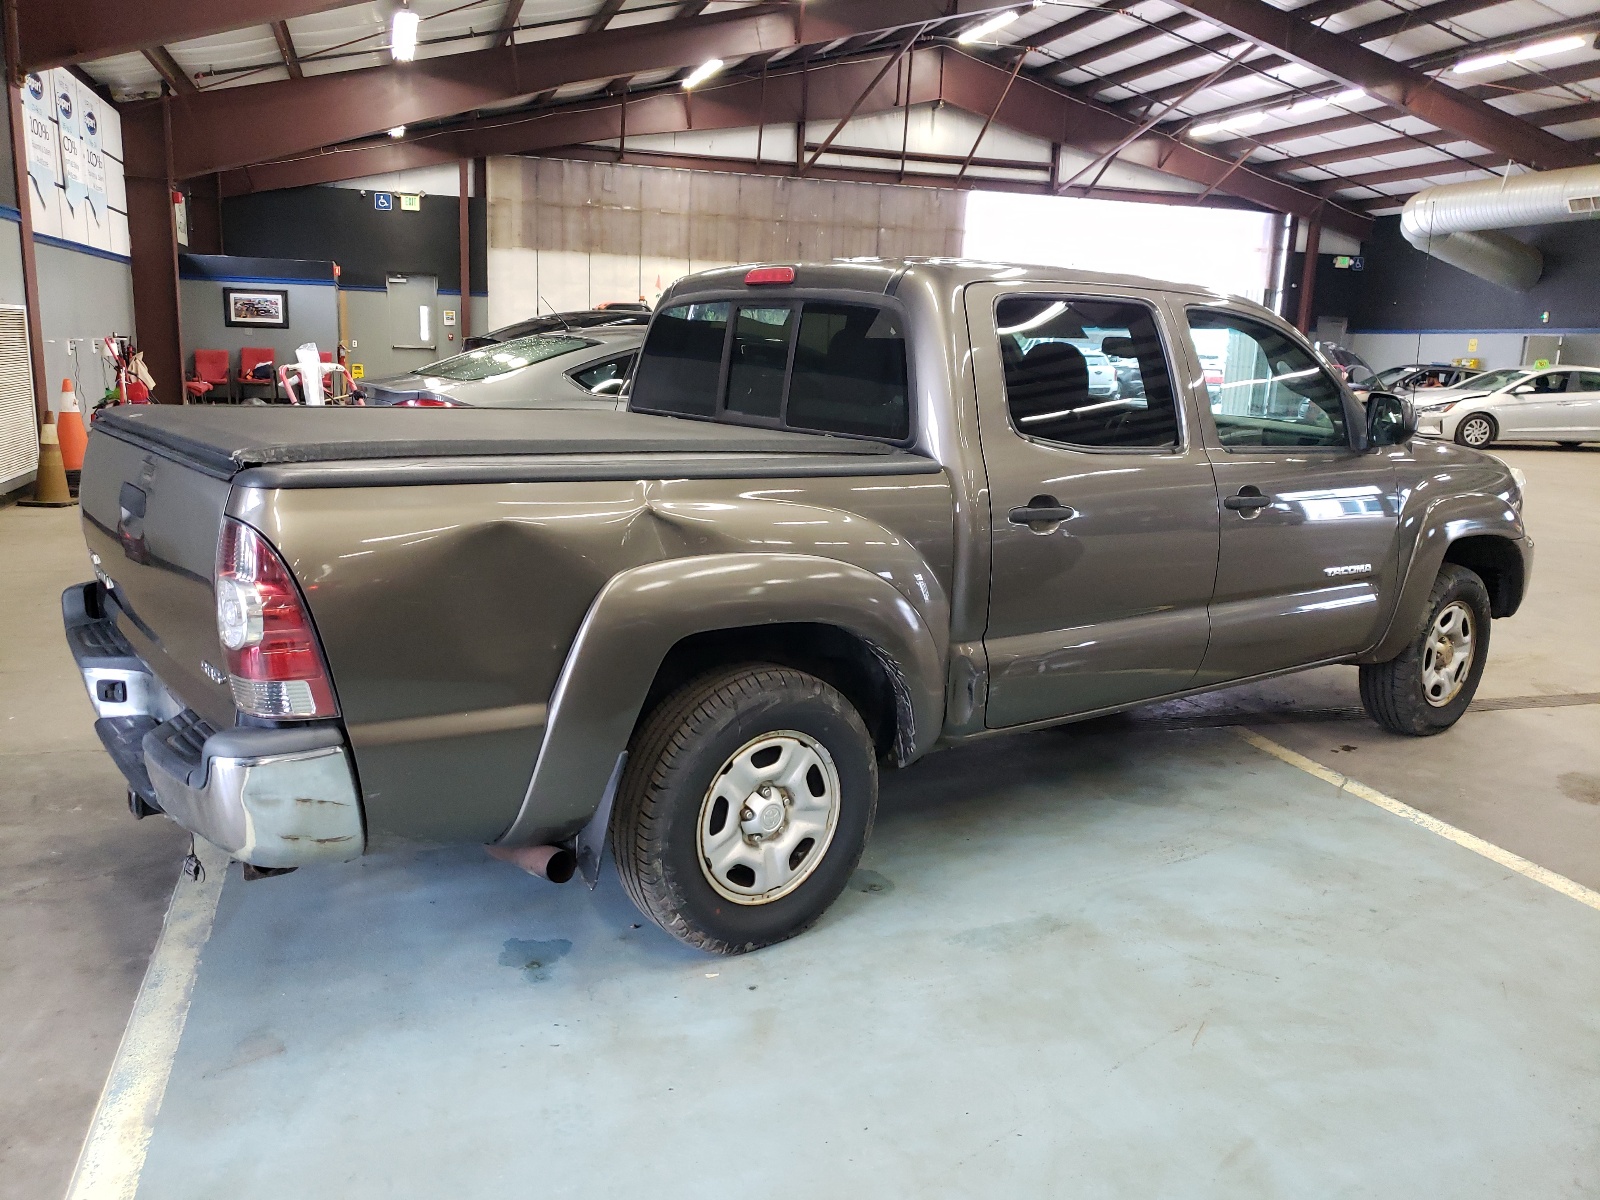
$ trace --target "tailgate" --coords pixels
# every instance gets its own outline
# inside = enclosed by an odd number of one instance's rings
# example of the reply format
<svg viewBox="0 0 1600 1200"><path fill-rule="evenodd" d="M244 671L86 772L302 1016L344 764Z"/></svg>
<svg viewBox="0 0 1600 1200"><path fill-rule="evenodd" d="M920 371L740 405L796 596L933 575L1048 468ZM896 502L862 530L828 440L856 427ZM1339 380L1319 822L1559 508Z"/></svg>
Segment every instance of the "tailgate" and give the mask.
<svg viewBox="0 0 1600 1200"><path fill-rule="evenodd" d="M132 648L177 697L219 729L234 725L235 709L226 681L225 658L216 629L212 580L220 530L231 487L230 483L173 457L120 440L95 424L83 467L80 501L86 542L111 590L109 608Z"/></svg>

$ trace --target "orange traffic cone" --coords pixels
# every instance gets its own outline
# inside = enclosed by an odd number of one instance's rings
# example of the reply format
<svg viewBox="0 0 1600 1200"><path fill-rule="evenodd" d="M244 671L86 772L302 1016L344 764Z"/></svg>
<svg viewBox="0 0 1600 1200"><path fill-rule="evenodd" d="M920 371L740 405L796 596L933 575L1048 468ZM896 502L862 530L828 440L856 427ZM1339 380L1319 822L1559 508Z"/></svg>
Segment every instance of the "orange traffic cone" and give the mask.
<svg viewBox="0 0 1600 1200"><path fill-rule="evenodd" d="M52 416L47 416L46 422L39 430L40 454L32 499L20 500L18 505L33 507L66 507L75 504L68 487L57 430Z"/></svg>
<svg viewBox="0 0 1600 1200"><path fill-rule="evenodd" d="M72 380L68 378L62 381L60 410L57 418L58 434L64 467L72 494L76 495L86 449L88 436Z"/></svg>

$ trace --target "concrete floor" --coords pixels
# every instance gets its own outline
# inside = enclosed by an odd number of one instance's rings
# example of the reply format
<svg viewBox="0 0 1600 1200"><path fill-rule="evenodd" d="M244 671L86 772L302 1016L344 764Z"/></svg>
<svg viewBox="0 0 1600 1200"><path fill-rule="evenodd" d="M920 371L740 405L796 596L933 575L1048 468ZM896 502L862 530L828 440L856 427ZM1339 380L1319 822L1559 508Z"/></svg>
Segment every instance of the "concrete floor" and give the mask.
<svg viewBox="0 0 1600 1200"><path fill-rule="evenodd" d="M1533 595L1516 620L1497 623L1480 705L1451 733L1422 742L1391 738L1353 716L1354 672L1334 670L946 754L886 779L883 816L855 890L806 938L742 960L704 960L639 921L610 879L596 895L539 884L468 849L398 854L247 886L228 876L139 1195L493 1195L648 1185L665 1195L869 1185L891 1195L1061 1191L1089 1194L1588 1194L1600 1189L1600 1148L1593 1135L1600 1028L1593 1016L1600 915L1265 756L1219 726L1244 722L1308 756L1592 887L1600 887L1600 646L1582 634L1600 609L1592 514L1600 507L1600 453L1516 450L1504 456L1529 473L1529 519L1540 546ZM186 839L163 821L130 822L60 635L55 596L87 572L73 512L0 509L0 999L11 1016L0 1044L0 1198L61 1195L156 935Z"/></svg>

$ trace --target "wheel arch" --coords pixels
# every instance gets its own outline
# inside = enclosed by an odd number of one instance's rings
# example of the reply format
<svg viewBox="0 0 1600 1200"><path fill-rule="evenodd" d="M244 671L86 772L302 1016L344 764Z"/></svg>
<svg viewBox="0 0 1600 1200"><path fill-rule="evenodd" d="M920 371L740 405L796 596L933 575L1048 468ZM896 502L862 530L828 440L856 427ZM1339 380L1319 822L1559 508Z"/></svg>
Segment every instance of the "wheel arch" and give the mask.
<svg viewBox="0 0 1600 1200"><path fill-rule="evenodd" d="M1432 505L1420 518L1422 526L1402 576L1399 595L1384 633L1375 646L1356 660L1362 663L1384 662L1400 653L1413 635L1440 567L1448 560L1480 573L1490 594L1492 616L1513 616L1521 602L1530 569L1531 548L1519 520L1500 497L1474 493L1448 497Z"/></svg>
<svg viewBox="0 0 1600 1200"><path fill-rule="evenodd" d="M813 555L738 553L670 560L625 571L607 583L585 617L553 692L545 733L521 809L498 844L525 845L567 836L583 825L603 801L607 783L648 705L702 670L739 661L774 662L819 674L859 706L881 752L896 763L908 762L931 747L942 727L949 623L947 606L938 600L919 610L894 584L862 567Z"/></svg>

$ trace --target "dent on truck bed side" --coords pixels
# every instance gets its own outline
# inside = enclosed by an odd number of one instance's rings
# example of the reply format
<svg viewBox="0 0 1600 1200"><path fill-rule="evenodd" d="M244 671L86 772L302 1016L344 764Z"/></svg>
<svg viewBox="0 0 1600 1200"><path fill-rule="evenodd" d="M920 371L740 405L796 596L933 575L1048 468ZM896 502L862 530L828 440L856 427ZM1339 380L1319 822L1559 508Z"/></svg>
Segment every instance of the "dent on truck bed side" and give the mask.
<svg viewBox="0 0 1600 1200"><path fill-rule="evenodd" d="M325 649L354 752L372 832L446 841L493 840L511 825L526 798L558 675L595 599L617 576L652 563L708 561L722 555L813 556L844 577L852 567L871 576L945 636L952 561L952 502L947 479L931 461L925 474L872 475L864 462L860 472L813 478L558 481L373 488L237 489L230 510L255 524L283 551L304 590ZM686 593L659 588L657 620L670 629ZM637 639L622 648L653 674L653 643ZM594 793L572 799L592 812L615 757L611 750ZM943 675L932 685L942 705Z"/></svg>
<svg viewBox="0 0 1600 1200"><path fill-rule="evenodd" d="M1398 552L1402 566L1399 585L1381 639L1357 661L1371 663L1387 661L1397 655L1417 632L1432 587L1452 545L1467 538L1483 536L1503 539L1524 566L1532 553L1521 516L1508 502L1507 491L1513 485L1509 470L1490 456L1445 444L1417 440L1392 452L1402 481L1401 511ZM1520 593L1508 605L1514 612Z"/></svg>

